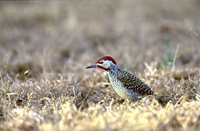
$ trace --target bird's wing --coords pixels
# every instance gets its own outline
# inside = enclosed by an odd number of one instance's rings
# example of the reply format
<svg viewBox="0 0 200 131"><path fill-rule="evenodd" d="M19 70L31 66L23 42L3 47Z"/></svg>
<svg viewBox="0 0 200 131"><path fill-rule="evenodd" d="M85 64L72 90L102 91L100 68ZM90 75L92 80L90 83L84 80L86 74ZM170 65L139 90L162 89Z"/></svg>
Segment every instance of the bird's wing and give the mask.
<svg viewBox="0 0 200 131"><path fill-rule="evenodd" d="M138 93L142 95L153 95L154 93L148 86L135 76L132 74L128 72L121 70L121 74L119 75L118 76L118 80L122 82L124 86L125 87L133 90Z"/></svg>

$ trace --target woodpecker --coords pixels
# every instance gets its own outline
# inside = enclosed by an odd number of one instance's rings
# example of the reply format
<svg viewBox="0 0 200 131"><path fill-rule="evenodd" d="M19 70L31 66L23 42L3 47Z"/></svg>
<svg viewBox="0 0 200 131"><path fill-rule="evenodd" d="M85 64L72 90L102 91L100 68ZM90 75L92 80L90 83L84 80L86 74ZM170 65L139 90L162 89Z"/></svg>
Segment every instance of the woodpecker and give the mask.
<svg viewBox="0 0 200 131"><path fill-rule="evenodd" d="M102 57L96 61L96 63L86 67L86 69L94 68L98 68L103 70L107 72L109 77L109 81L110 81L113 88L116 93L123 99L127 99L131 101L135 101L139 100L145 96L150 95L156 96L155 98L157 99L160 104L161 102L161 101L147 85L133 74L119 68L116 61L110 56L104 56Z"/></svg>

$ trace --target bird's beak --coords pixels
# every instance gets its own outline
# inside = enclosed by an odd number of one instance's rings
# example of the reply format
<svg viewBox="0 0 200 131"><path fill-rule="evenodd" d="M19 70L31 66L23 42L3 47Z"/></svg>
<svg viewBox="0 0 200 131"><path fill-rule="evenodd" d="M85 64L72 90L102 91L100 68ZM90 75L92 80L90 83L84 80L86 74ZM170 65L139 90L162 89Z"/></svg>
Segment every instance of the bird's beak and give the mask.
<svg viewBox="0 0 200 131"><path fill-rule="evenodd" d="M98 66L96 64L92 64L92 65L86 67L86 69L92 68L96 68Z"/></svg>

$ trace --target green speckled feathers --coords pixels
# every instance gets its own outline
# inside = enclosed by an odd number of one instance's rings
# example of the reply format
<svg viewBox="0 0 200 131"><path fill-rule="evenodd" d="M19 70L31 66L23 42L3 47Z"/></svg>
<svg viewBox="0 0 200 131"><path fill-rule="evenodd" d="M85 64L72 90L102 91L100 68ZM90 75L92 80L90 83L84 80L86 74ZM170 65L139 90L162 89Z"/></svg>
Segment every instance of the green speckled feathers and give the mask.
<svg viewBox="0 0 200 131"><path fill-rule="evenodd" d="M132 74L128 72L123 70L119 70L120 73L118 74L117 78L120 82L121 80L121 82L125 88L127 88L131 89L135 92L136 92L141 95L154 95L154 92L144 83L142 81Z"/></svg>

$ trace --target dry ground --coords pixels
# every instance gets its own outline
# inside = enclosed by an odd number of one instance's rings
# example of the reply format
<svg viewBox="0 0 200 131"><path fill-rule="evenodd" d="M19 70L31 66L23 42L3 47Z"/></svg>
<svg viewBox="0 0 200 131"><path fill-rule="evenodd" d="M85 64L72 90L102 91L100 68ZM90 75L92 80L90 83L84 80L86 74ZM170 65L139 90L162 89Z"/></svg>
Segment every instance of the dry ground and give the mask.
<svg viewBox="0 0 200 131"><path fill-rule="evenodd" d="M25 130L23 131L33 130L127 130L200 130L200 36L200 0L164 0L156 1L152 0L122 1L118 0L106 1L87 1L48 2L46 1L28 2L0 2L0 118L0 130ZM164 107L160 106L155 99L150 96L134 103L123 101L114 93L107 79L106 73L96 70L86 70L84 67L93 62L102 55L111 55L117 60L120 67L135 73L140 78L144 81L159 95L164 99L170 99L170 102Z"/></svg>

